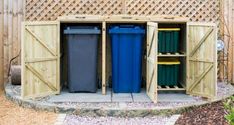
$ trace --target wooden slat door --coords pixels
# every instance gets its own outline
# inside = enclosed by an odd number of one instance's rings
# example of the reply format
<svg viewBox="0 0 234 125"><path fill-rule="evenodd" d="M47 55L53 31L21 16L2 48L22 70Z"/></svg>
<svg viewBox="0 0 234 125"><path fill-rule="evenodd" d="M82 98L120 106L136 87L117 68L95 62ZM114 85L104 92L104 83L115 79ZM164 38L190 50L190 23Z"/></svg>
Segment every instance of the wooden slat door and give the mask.
<svg viewBox="0 0 234 125"><path fill-rule="evenodd" d="M146 88L147 94L151 100L155 103L157 102L157 51L158 29L158 24L153 22L148 22L147 25L147 55L146 78Z"/></svg>
<svg viewBox="0 0 234 125"><path fill-rule="evenodd" d="M203 96L201 97L213 98L216 96L217 90L217 54L216 50L217 32L216 25L211 23L211 24L205 23L207 24L201 23L188 23L188 31L187 54L188 58L187 65L187 93L189 94Z"/></svg>
<svg viewBox="0 0 234 125"><path fill-rule="evenodd" d="M50 22L23 22L22 25L22 90L21 94L23 98L32 98L45 96L53 94L58 94L60 91L60 64L59 51L60 53L59 40L59 26L57 22L52 21Z"/></svg>

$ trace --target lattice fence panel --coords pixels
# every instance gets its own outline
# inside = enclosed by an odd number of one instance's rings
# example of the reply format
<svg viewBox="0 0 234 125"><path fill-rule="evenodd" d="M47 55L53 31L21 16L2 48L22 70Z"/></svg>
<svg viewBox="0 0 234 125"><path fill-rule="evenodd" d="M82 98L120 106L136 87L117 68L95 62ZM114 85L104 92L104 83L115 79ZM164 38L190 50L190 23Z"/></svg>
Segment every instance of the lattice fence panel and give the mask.
<svg viewBox="0 0 234 125"><path fill-rule="evenodd" d="M126 12L127 14L138 15L175 15L189 17L191 21L208 21L215 22L218 20L219 16L219 1L217 0L129 0L126 4Z"/></svg>
<svg viewBox="0 0 234 125"><path fill-rule="evenodd" d="M26 20L34 21L49 20L55 20L59 16L65 15L84 14L105 15L120 14L143 15L173 15L189 17L191 21L205 21L214 22L218 21L219 17L220 6L219 0L26 0Z"/></svg>
<svg viewBox="0 0 234 125"><path fill-rule="evenodd" d="M26 20L34 21L49 20L56 20L58 16L66 15L85 14L103 15L120 14L122 13L122 10L123 2L119 0L26 0Z"/></svg>

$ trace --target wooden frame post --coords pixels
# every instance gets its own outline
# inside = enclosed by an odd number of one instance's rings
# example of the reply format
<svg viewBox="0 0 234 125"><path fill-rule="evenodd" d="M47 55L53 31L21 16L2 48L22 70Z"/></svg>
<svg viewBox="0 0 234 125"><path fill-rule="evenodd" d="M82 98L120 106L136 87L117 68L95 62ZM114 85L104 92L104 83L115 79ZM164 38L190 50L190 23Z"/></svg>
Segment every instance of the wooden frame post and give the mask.
<svg viewBox="0 0 234 125"><path fill-rule="evenodd" d="M102 94L105 95L106 93L106 22L102 22Z"/></svg>

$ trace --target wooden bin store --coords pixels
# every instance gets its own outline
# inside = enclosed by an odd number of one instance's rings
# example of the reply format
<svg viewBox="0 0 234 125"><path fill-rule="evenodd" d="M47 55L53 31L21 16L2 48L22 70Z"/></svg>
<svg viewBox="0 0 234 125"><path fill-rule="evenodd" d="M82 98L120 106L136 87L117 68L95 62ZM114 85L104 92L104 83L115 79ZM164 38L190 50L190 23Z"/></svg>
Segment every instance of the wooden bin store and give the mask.
<svg viewBox="0 0 234 125"><path fill-rule="evenodd" d="M100 45L98 49L99 57L98 72L101 83L102 93L106 94L107 86L111 78L111 63L110 59L111 57L109 36L107 30L112 24L137 24L145 27L146 31L145 49L146 51L144 55L143 64L142 77L145 78L146 84L146 93L153 102L157 103L157 95L158 91L185 91L187 94L196 95L208 98L214 98L216 95L217 83L216 79L217 65L216 61L217 59L216 48L217 32L216 25L212 23L198 23L188 22L187 18L162 16L137 16L121 15L105 16L83 15L76 15L74 16L66 16L60 17L57 21L25 22L22 23L22 91L21 93L23 98L32 98L45 96L55 94L59 94L62 88L61 83L61 78L64 77L61 68L62 63L61 56L62 37L61 33L62 29L61 27L65 24L77 24L81 25L96 24L100 26L102 30ZM179 82L170 86L162 86L157 84L158 70L158 60L168 58L175 59L180 62L178 76L178 80ZM170 28L179 29L178 51L175 53L162 53L158 52L158 31L164 29L171 29Z"/></svg>

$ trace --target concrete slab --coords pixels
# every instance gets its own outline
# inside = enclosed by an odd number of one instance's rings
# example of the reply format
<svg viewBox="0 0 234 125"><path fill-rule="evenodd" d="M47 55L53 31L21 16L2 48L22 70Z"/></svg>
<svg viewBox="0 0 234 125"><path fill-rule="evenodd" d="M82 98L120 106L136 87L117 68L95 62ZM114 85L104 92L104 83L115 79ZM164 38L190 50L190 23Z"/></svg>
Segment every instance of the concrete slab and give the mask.
<svg viewBox="0 0 234 125"><path fill-rule="evenodd" d="M66 90L63 90L60 95L53 96L52 95L48 101L51 102L151 102L150 98L147 95L145 90L143 90L139 93L112 93L111 89L108 89L106 95L102 95L101 90L98 90L97 93L70 93ZM192 102L196 101L194 97L187 95L183 93L159 93L158 96L158 101L161 102Z"/></svg>
<svg viewBox="0 0 234 125"><path fill-rule="evenodd" d="M60 95L53 96L52 95L48 101L51 102L111 102L111 94L110 90L108 90L106 95L102 95L101 90L98 90L97 93L70 93L65 90L66 91L62 91Z"/></svg>
<svg viewBox="0 0 234 125"><path fill-rule="evenodd" d="M70 114L73 113L80 116L90 116L94 117L101 116L105 117L109 116L114 117L142 117L159 115L162 116L169 116L173 114L179 114L197 107L199 107L207 104L226 99L234 94L234 88L232 85L224 83L218 83L218 90L216 99L207 101L200 97L192 97L195 99L191 99L191 96L185 95L186 94L179 95L179 93L174 94L177 96L171 96L165 95L164 98L160 92L159 94L159 98L162 102L162 99L167 99L168 102L158 103L147 103L141 102L137 103L137 102L132 103L120 102L113 102L109 103L101 102L94 102L90 103L86 101L84 102L71 103L67 102L59 103L52 103L47 100L51 97L47 97L32 99L22 99L20 95L21 90L19 86L15 86L10 84L6 84L5 89L6 98L23 107L28 108L32 108L36 110L40 110L53 112L60 113L66 113ZM193 101L186 102L185 98ZM178 102L179 99L181 99L185 102Z"/></svg>
<svg viewBox="0 0 234 125"><path fill-rule="evenodd" d="M161 102L196 102L196 99L193 97L189 95L181 93L159 93L158 96L158 101Z"/></svg>
<svg viewBox="0 0 234 125"><path fill-rule="evenodd" d="M112 102L133 102L133 99L131 93L113 93L112 96Z"/></svg>
<svg viewBox="0 0 234 125"><path fill-rule="evenodd" d="M139 93L132 93L134 103L135 102L152 102L148 96L147 95L145 90L143 90Z"/></svg>

